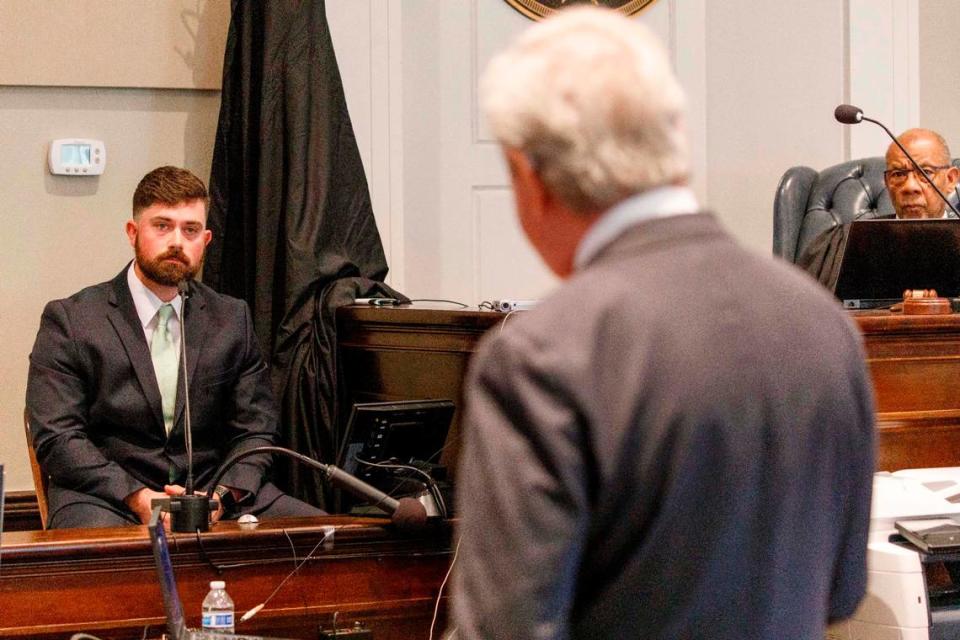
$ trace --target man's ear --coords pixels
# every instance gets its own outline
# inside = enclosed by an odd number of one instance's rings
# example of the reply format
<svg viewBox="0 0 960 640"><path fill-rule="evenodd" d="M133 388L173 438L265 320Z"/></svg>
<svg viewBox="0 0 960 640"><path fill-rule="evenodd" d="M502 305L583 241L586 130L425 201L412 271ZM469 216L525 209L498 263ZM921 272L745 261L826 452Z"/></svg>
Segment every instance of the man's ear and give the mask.
<svg viewBox="0 0 960 640"><path fill-rule="evenodd" d="M543 214L548 209L551 197L533 163L525 153L515 148L507 148L505 152L518 202L522 199L526 205L528 214Z"/></svg>
<svg viewBox="0 0 960 640"><path fill-rule="evenodd" d="M957 183L960 178L960 168L954 167L956 166L951 166L947 171L947 177L949 181L950 187L954 189Z"/></svg>
<svg viewBox="0 0 960 640"><path fill-rule="evenodd" d="M133 219L129 219L126 223L125 228L126 233L128 237L129 242L132 247L135 247L136 243L136 238L138 229L137 224Z"/></svg>

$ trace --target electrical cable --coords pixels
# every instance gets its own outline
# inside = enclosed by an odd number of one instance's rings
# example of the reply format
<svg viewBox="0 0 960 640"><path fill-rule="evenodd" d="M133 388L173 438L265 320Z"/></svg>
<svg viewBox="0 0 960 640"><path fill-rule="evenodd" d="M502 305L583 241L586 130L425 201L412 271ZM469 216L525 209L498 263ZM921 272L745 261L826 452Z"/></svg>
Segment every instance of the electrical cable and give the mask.
<svg viewBox="0 0 960 640"><path fill-rule="evenodd" d="M353 459L360 464L373 467L388 469L401 469L415 472L427 479L424 483L440 510L441 518L448 519L448 509L444 499L435 479L423 470L411 465L394 463L376 462L364 460L355 455ZM428 459L427 463L443 451L444 447ZM399 491L399 487L395 487L393 492Z"/></svg>
<svg viewBox="0 0 960 640"><path fill-rule="evenodd" d="M294 568L296 568L297 564L297 559L296 548L294 543L286 528L282 529L282 530L291 548L292 555Z"/></svg>
<svg viewBox="0 0 960 640"><path fill-rule="evenodd" d="M427 482L432 482L435 480L428 473L414 466L410 465L395 463L376 462L364 460L355 455L354 456L355 460L362 465L390 469L404 469L413 471L425 477Z"/></svg>
<svg viewBox="0 0 960 640"><path fill-rule="evenodd" d="M458 538L453 558L451 561L450 566L440 586L435 604L429 635L429 640L433 640L435 627L438 615L439 608L444 588L453 570L457 559L461 541L462 541L462 535Z"/></svg>
<svg viewBox="0 0 960 640"><path fill-rule="evenodd" d="M327 540L334 532L335 528L331 526L329 527L324 527L324 535L304 558L296 565L292 571L285 576L266 599L261 603L250 609L241 616L239 622L244 622L249 620L259 613L276 594L288 580L296 574L299 570Z"/></svg>
<svg viewBox="0 0 960 640"><path fill-rule="evenodd" d="M519 310L515 309L508 312L504 317L500 325L498 335L502 334L504 328L508 319Z"/></svg>
<svg viewBox="0 0 960 640"><path fill-rule="evenodd" d="M202 537L196 532L198 543L198 552L202 560L219 575L223 575L225 570L261 566L266 566L288 562L288 558L261 558L223 564L219 564L213 561L213 560L206 551L203 545ZM282 529L293 549L293 558L295 566L297 560L295 548L293 546L293 542L286 530Z"/></svg>

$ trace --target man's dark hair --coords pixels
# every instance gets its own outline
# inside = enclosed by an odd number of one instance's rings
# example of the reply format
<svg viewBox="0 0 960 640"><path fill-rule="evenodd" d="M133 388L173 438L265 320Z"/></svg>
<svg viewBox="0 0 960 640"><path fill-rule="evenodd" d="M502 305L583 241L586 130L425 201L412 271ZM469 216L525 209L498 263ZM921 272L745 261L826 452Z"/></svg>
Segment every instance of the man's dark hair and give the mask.
<svg viewBox="0 0 960 640"><path fill-rule="evenodd" d="M196 200L203 200L205 208L208 203L208 192L202 180L186 169L170 166L163 166L151 171L142 178L134 192L132 206L133 216L136 220L144 209L156 204L163 204L171 207Z"/></svg>

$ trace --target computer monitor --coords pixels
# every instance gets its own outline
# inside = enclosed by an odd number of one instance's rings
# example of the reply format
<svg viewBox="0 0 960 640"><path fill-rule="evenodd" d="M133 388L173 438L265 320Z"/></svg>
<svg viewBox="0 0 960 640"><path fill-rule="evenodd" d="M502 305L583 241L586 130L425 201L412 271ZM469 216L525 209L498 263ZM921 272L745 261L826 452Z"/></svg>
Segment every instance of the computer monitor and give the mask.
<svg viewBox="0 0 960 640"><path fill-rule="evenodd" d="M408 465L413 462L437 464L443 451L455 408L454 403L448 400L417 400L407 401L354 404L347 425L337 460L341 468L388 493L396 491L396 475L392 470L374 465L383 463Z"/></svg>
<svg viewBox="0 0 960 640"><path fill-rule="evenodd" d="M904 291L910 289L935 289L940 296L951 297L960 295L960 220L876 220L856 221L851 224L843 249L842 260L833 291L846 308L857 309L887 306L902 300Z"/></svg>

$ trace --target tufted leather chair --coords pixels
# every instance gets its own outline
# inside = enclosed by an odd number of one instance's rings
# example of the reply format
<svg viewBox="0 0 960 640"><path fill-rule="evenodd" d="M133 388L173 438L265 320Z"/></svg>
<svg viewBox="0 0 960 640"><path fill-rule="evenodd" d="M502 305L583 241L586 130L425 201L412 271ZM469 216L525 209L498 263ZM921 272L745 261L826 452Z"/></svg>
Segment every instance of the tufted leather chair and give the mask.
<svg viewBox="0 0 960 640"><path fill-rule="evenodd" d="M893 215L894 209L884 183L885 160L881 156L845 162L828 168L818 173L810 167L800 166L789 169L781 179L775 195L774 210L773 254L794 263L811 241L828 229L859 219L868 219ZM946 195L956 207L960 199L960 184L957 190ZM953 165L960 167L960 159L953 159Z"/></svg>

